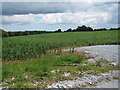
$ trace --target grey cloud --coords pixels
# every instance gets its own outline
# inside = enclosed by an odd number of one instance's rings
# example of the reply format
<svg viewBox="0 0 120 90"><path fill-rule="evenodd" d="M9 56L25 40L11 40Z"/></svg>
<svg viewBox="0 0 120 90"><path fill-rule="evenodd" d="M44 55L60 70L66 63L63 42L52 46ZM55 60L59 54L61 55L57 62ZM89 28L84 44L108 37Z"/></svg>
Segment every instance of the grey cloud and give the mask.
<svg viewBox="0 0 120 90"><path fill-rule="evenodd" d="M2 12L3 15L7 15L20 14L26 14L31 13L35 14L46 13L58 13L67 12L65 11L69 8L65 6L69 5L67 4L69 3L62 3L48 2L50 3L46 2L48 3L44 2L18 2L20 3L16 2L5 2L7 3L3 3L2 8L3 11Z"/></svg>
<svg viewBox="0 0 120 90"><path fill-rule="evenodd" d="M102 26L106 26L107 24L111 25L115 25L118 24L118 4L116 3L97 3L99 2L90 4L81 2L61 2L62 3L54 2L41 2L33 3L28 2L24 3L23 2L19 3L15 2L6 2L8 3L3 3L3 17L6 17L4 18L3 19L3 24L12 24L10 23L17 24L25 24L29 22L33 22L34 16L35 15L39 14L43 14L43 16L39 16L43 19L39 19L41 20L40 23L48 24L55 23L53 24L63 23L67 23L72 22L78 24L78 23L83 24L93 25ZM33 14L32 18L29 13L31 13ZM77 15L73 13L81 13ZM20 15L24 15L23 14L27 16L25 17ZM71 13L73 14L68 14L66 13ZM49 13L53 13L53 15L51 14ZM14 15L18 15L17 17ZM83 15L83 16L80 15L84 14ZM88 16L88 17L85 16L89 15ZM108 15L103 15L106 14ZM41 17L45 17L43 18ZM62 15L63 14L65 15Z"/></svg>
<svg viewBox="0 0 120 90"><path fill-rule="evenodd" d="M96 10L103 11L107 11L107 8L106 7L109 7L112 6L110 5L115 3L96 3L95 2L92 4L91 5L86 2L3 2L2 7L2 14L5 15L23 14L30 14L28 13L37 14L53 13L62 13L69 12L73 13L75 12L86 11L90 9L95 11ZM104 7L103 9L103 5ZM107 6L105 6L104 5L105 5Z"/></svg>

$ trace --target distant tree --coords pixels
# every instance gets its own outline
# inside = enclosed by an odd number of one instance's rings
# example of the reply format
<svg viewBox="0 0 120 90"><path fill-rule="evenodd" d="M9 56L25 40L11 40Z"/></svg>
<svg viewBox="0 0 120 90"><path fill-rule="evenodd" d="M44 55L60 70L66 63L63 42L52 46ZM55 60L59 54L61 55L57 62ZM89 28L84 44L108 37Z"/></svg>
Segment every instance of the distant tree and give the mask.
<svg viewBox="0 0 120 90"><path fill-rule="evenodd" d="M81 28L81 31L85 31L87 29L86 26L83 25Z"/></svg>
<svg viewBox="0 0 120 90"><path fill-rule="evenodd" d="M86 28L86 26L84 25L81 26L84 28Z"/></svg>
<svg viewBox="0 0 120 90"><path fill-rule="evenodd" d="M80 26L78 26L75 31L81 31L82 29L82 27Z"/></svg>
<svg viewBox="0 0 120 90"><path fill-rule="evenodd" d="M8 37L9 36L7 32L2 29L0 29L0 38L1 36L4 37Z"/></svg>
<svg viewBox="0 0 120 90"><path fill-rule="evenodd" d="M59 29L54 32L62 32L61 29Z"/></svg>
<svg viewBox="0 0 120 90"><path fill-rule="evenodd" d="M64 32L72 32L72 29L70 27L69 29Z"/></svg>
<svg viewBox="0 0 120 90"><path fill-rule="evenodd" d="M30 32L29 31L25 31L25 35L30 35Z"/></svg>
<svg viewBox="0 0 120 90"><path fill-rule="evenodd" d="M105 28L101 28L97 29L94 29L94 31L104 31L108 29Z"/></svg>
<svg viewBox="0 0 120 90"><path fill-rule="evenodd" d="M14 36L15 36L15 32L8 31L10 32L8 32L9 36L9 37Z"/></svg>
<svg viewBox="0 0 120 90"><path fill-rule="evenodd" d="M72 32L76 32L77 30L78 29L73 29Z"/></svg>
<svg viewBox="0 0 120 90"><path fill-rule="evenodd" d="M116 28L111 28L108 30L120 30L120 27Z"/></svg>
<svg viewBox="0 0 120 90"><path fill-rule="evenodd" d="M72 31L92 31L94 30L90 27L87 27L84 25L80 26L79 26L74 30Z"/></svg>
<svg viewBox="0 0 120 90"><path fill-rule="evenodd" d="M23 35L21 31L17 31L19 32L14 32L15 34L15 36L22 36Z"/></svg>
<svg viewBox="0 0 120 90"><path fill-rule="evenodd" d="M61 32L61 29L58 29L58 32Z"/></svg>
<svg viewBox="0 0 120 90"><path fill-rule="evenodd" d="M87 27L87 31L92 31L94 30L90 27Z"/></svg>

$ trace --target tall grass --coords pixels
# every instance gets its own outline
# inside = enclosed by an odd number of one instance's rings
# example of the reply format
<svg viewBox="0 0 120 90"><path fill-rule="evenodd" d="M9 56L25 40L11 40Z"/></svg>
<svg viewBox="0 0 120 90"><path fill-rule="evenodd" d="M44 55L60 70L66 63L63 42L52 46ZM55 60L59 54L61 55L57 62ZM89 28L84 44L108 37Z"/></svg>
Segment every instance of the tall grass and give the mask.
<svg viewBox="0 0 120 90"><path fill-rule="evenodd" d="M84 66L83 64L87 61L88 60L86 60L80 56L76 55L56 55L52 56L44 56L39 59L37 59L26 61L26 60L21 62L11 63L3 64L2 70L3 68L2 75L3 87L16 88L44 88L51 83L58 81L72 79L76 79L74 78L79 77L82 75L77 72L83 72L88 71L89 74L97 74L102 72L106 72L112 70L116 70L120 69L116 66L112 67L111 66L107 66L108 62L104 67L95 66L97 65L92 66L89 64ZM57 66L57 64L74 64L76 63L80 65L78 66ZM63 77L64 72L69 73L72 75L68 77L64 76ZM38 82L37 86L33 84L37 83L35 82Z"/></svg>
<svg viewBox="0 0 120 90"><path fill-rule="evenodd" d="M56 65L61 64L72 64L76 63L80 64L84 62L82 61L85 61L85 59L79 56L69 55L57 55L53 56L43 57L42 58L29 61L18 62L16 63L3 64L3 68L2 66L3 72L2 71L3 76L2 74L2 79L8 78L14 76L17 78L18 77L20 78L20 76L24 76L22 77L21 78L24 79L26 74L30 75L28 76L33 75L34 77L34 75L38 78L43 79L41 78L48 77L50 75L50 71L56 69L54 70L58 69L59 66ZM64 70L64 67L62 67L62 70Z"/></svg>
<svg viewBox="0 0 120 90"><path fill-rule="evenodd" d="M3 45L2 43L3 48L2 49L2 54L3 52L2 58L4 61L13 60L22 60L34 58L37 58L44 54L48 53L48 50L52 49L56 50L57 49L61 49L62 47L75 46L95 45L104 44L118 44L118 31L99 31L97 32L76 32L60 33L42 34L38 35L22 36L13 37L5 38L1 39L3 40Z"/></svg>

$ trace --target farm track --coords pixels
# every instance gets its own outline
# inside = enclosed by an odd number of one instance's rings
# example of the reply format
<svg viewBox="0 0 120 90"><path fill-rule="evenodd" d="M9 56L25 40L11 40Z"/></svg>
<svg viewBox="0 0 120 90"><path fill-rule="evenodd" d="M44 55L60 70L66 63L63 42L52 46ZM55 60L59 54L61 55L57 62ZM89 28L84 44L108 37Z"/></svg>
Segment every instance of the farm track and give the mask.
<svg viewBox="0 0 120 90"><path fill-rule="evenodd" d="M114 78L116 75L119 79L119 72L118 70L116 71L110 71L106 73L99 74L98 76L92 75L88 75L86 74L82 77L78 78L75 80L71 80L61 81L54 83L50 86L47 87L50 88L77 88L75 87L79 88L81 87L96 88L108 88L110 86L112 87L110 87L109 88L119 88L118 87L117 84L118 85L118 80L115 81ZM120 45L100 45L96 46L92 46L84 47L74 48L77 53L81 53L79 52L84 51L88 57L89 56L96 57L88 60L91 64L92 63L96 61L99 61L105 59L109 61L111 61L112 66L113 65L117 65L118 63L118 59L119 61L118 57L119 53L118 55L118 48ZM105 82L108 77L110 81L109 82ZM64 51L69 51L69 49L64 49ZM115 85L112 86L113 85L111 84L116 83L117 85ZM90 86L92 85L98 85L96 86ZM104 84L101 83L103 82ZM107 87L106 85L108 85Z"/></svg>

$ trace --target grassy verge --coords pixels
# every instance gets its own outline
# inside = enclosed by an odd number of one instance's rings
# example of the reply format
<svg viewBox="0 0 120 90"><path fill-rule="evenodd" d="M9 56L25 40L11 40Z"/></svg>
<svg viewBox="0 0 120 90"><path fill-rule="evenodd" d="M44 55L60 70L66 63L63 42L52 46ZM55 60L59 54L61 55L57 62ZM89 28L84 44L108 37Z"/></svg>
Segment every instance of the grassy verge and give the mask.
<svg viewBox="0 0 120 90"><path fill-rule="evenodd" d="M35 80L39 80L52 79L53 72L52 74L51 71L51 70L55 70L58 69L60 73L61 72L64 72L70 70L70 71L74 71L75 69L72 67L67 68L69 67L64 68L66 67L55 66L59 64L71 64L76 63L81 64L85 59L79 56L69 55L57 55L53 56L47 56L43 57L40 59L28 61L26 61L14 63L3 64L3 73L2 71L3 77L2 76L3 81L7 80L11 85L11 83L22 82L31 80L29 81L31 82ZM15 78L14 79L14 80L11 79Z"/></svg>
<svg viewBox="0 0 120 90"><path fill-rule="evenodd" d="M92 70L93 71L89 74L95 74L108 71L111 70L116 70L119 68L115 67L103 67L87 65L83 66L82 64L86 63L88 61L84 58L78 55L55 55L53 56L44 56L39 59L35 59L35 60L19 62L13 63L3 64L3 73L2 71L3 77L2 76L3 82L3 87L7 87L6 86L14 88L45 88L46 86L47 85L52 84L54 82L61 80L74 79L79 76L81 76L77 73L80 72L90 70ZM62 64L76 64L75 63L80 65L78 66L57 66L55 65ZM70 73L72 75L69 77L64 76L64 72Z"/></svg>

